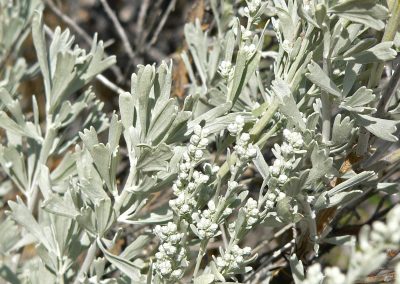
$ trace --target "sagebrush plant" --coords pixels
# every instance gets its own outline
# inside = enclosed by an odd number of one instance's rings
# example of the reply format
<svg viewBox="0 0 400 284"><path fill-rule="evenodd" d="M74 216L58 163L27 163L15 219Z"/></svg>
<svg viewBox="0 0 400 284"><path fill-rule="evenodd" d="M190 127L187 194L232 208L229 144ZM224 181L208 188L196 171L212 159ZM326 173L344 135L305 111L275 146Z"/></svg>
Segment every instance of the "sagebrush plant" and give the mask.
<svg viewBox="0 0 400 284"><path fill-rule="evenodd" d="M399 48L400 2L396 0L284 0L208 1L214 22L206 30L199 21L185 25L184 32L188 49L181 54L189 79L184 102L171 96L173 61L154 65L139 65L131 78L131 90L119 92L119 110L108 116L90 86L91 81L116 62L115 56L105 56L103 42L94 37L91 49L86 51L75 44L69 29L49 31L42 19L43 4L38 0L0 0L0 125L2 129L0 149L1 201L8 211L0 217L0 278L9 283L332 283L353 283L379 274L379 269L387 265L399 284L400 268L395 257L400 249L400 207L398 203L400 154L397 125L400 117L400 66L395 62ZM28 110L19 89L21 83L38 75L43 79L43 94L32 95ZM322 257L334 246L349 248L347 264L331 263ZM29 34L33 40L38 62L29 64L19 51ZM378 204L374 213L362 206L364 201ZM30 258L22 258L23 252L33 246L34 252ZM3 203L11 191L18 192L15 200ZM267 48L271 38L277 43L277 50ZM122 238L128 243L120 250L115 249ZM48 166L51 158L59 158L62 162ZM364 210L360 218L357 209Z"/></svg>

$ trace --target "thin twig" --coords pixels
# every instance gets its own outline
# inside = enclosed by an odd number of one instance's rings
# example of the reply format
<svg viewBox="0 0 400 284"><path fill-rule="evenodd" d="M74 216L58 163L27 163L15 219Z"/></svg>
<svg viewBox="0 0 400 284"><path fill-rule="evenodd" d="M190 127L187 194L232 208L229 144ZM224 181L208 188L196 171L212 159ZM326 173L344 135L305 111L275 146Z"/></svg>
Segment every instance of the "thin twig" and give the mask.
<svg viewBox="0 0 400 284"><path fill-rule="evenodd" d="M116 15L113 11L109 5L106 0L100 0L101 3L104 9L108 16L111 20L116 29L118 34L122 41L124 48L126 51L130 59L133 60L135 56L134 50L133 49L130 43L126 33L124 29L118 19Z"/></svg>
<svg viewBox="0 0 400 284"><path fill-rule="evenodd" d="M124 90L116 85L108 79L103 75L102 74L98 74L95 78L105 86L111 90L119 94L125 92Z"/></svg>
<svg viewBox="0 0 400 284"><path fill-rule="evenodd" d="M163 2L163 0L153 0L152 2L151 11L152 16L147 18L146 25L146 29L142 30L142 38L147 39L150 33L153 29L154 28L156 23L159 22L159 17L161 17L161 13L162 11L161 6Z"/></svg>
<svg viewBox="0 0 400 284"><path fill-rule="evenodd" d="M273 254L260 264L260 266L256 269L249 275L247 277L244 282L248 282L252 280L259 273L264 270L269 271L273 260L280 256L286 251L291 248L295 245L295 241L291 239L291 241L287 243L278 250L275 250ZM282 257L277 260L278 263Z"/></svg>
<svg viewBox="0 0 400 284"><path fill-rule="evenodd" d="M138 35L139 41L140 43L143 42L143 28L144 22L146 18L146 13L149 6L149 0L143 0L143 2L140 9L136 26L136 34ZM139 44L140 47L141 44Z"/></svg>
<svg viewBox="0 0 400 284"><path fill-rule="evenodd" d="M74 20L70 18L67 14L63 13L51 0L45 0L45 3L50 10L58 17L69 26L72 30L86 41L89 45L92 43L92 39L87 32L77 25Z"/></svg>
<svg viewBox="0 0 400 284"><path fill-rule="evenodd" d="M253 249L253 253L257 253L259 251L267 244L273 240L277 238L286 232L291 228L293 227L293 224L288 224L273 235L273 237L266 240L264 240Z"/></svg>
<svg viewBox="0 0 400 284"><path fill-rule="evenodd" d="M228 242L227 237L224 226L223 224L220 224L220 229L222 236L222 237L224 248L225 250L228 246Z"/></svg>
<svg viewBox="0 0 400 284"><path fill-rule="evenodd" d="M174 9L176 4L176 0L171 0L165 12L154 33L152 38L148 44L148 48L149 47L156 43L157 40L159 35L165 24L170 14Z"/></svg>
<svg viewBox="0 0 400 284"><path fill-rule="evenodd" d="M378 103L376 116L382 118L382 117L385 112L387 103L388 103L391 97L395 94L398 89L400 85L400 64L398 64L396 70L391 78Z"/></svg>

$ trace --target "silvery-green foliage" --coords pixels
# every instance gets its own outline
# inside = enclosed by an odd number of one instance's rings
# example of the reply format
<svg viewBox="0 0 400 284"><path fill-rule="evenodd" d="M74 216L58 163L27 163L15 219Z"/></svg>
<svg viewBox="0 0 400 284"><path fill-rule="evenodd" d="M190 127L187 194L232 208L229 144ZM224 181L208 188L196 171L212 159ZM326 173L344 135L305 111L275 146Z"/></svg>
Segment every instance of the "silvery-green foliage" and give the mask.
<svg viewBox="0 0 400 284"><path fill-rule="evenodd" d="M398 205L388 213L386 223L379 221L374 222L371 227L366 225L361 230L359 236L359 244L357 248L355 245L356 243L354 239L350 239L347 243L351 248L351 256L348 268L347 273L342 273L338 267L326 267L322 273L320 263L315 263L307 269L306 275L298 269L296 270L301 274L296 278L295 282L304 284L321 283L333 284L340 283L353 283L362 276L367 275L380 267L386 260L386 251L398 248L400 241L399 227L400 225L399 220L400 208ZM297 268L302 268L302 263L294 256L291 261L292 266Z"/></svg>
<svg viewBox="0 0 400 284"><path fill-rule="evenodd" d="M95 35L89 52L73 45L74 39L69 30L56 29L50 38L46 38L39 1L11 2L1 1L0 63L6 66L0 77L0 125L4 132L0 146L0 170L8 177L0 184L0 197L17 187L20 197L8 202L7 216L1 216L0 239L0 277L12 283L67 283L256 283L273 278L275 262L289 266L295 283L353 283L383 265L386 260L385 249L399 249L399 206L387 213L386 222L376 221L360 230L358 244L350 235L336 236L334 231L351 209L369 197L379 194L395 204L394 194L398 193L398 178L392 176L398 169L398 102L396 70L381 89L379 66L397 56L396 47L388 34L398 26L390 20L388 5L370 0L250 0L237 4L227 1L208 1L215 20L213 29L206 31L199 21L187 24L184 31L188 48L181 54L190 80L183 104L171 96L173 63L163 62L159 65L140 65L131 77L131 90L118 94L119 110L107 117L88 83L115 62L115 56L105 57L103 44ZM345 272L334 266L323 269L318 261L327 244L342 245L350 242L352 250L348 267ZM32 109L25 113L18 90L20 81L39 75L43 82L43 94L32 95ZM256 229L279 232L258 240L274 248L256 264L260 247L249 248L247 240L257 234ZM29 67L16 50L31 32L38 62ZM273 33L278 46L276 53L265 50L265 37ZM19 261L22 249L35 246L35 256L28 260ZM123 236L129 236L130 243L120 251L114 250ZM274 241L288 229L293 230L278 248ZM380 41L370 35L384 30L386 40ZM59 157L61 162L50 169L49 160ZM321 222L322 217L330 212L334 214ZM45 100L43 106L38 103L40 95ZM13 59L15 64L4 64Z"/></svg>
<svg viewBox="0 0 400 284"><path fill-rule="evenodd" d="M16 95L16 91L22 79L36 69L34 66L29 70L25 59L19 53L20 48L25 38L29 35L30 29L29 24L35 10L41 6L41 1L37 0L21 1L15 1L1 0L0 5L0 62L2 70L0 77L0 87L5 88L9 91L12 96ZM14 64L6 65L4 64L8 61L12 62ZM3 102L0 102L0 109L4 108Z"/></svg>

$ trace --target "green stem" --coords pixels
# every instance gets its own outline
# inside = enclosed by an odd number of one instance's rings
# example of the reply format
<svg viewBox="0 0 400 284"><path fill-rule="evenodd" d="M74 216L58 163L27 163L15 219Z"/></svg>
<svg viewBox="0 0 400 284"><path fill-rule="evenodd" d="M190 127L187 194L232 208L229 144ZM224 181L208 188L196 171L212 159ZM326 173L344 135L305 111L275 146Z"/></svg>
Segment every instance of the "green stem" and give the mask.
<svg viewBox="0 0 400 284"><path fill-rule="evenodd" d="M256 143L256 144L261 150L264 147L269 138L271 138L277 131L281 126L280 123L276 123L269 131L260 137L260 138Z"/></svg>
<svg viewBox="0 0 400 284"><path fill-rule="evenodd" d="M251 129L249 134L255 137L256 139L265 128L272 119L278 108L278 103L276 99L275 98L264 114L259 121L256 122L252 129Z"/></svg>

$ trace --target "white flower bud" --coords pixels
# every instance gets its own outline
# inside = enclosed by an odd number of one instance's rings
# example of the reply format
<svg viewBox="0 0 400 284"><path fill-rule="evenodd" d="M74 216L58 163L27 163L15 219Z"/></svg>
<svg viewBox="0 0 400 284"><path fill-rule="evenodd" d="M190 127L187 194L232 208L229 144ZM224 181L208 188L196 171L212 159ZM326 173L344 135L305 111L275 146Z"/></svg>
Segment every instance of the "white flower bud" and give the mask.
<svg viewBox="0 0 400 284"><path fill-rule="evenodd" d="M199 125L195 125L193 129L194 134L197 134L195 135L201 136L202 131L202 127Z"/></svg>
<svg viewBox="0 0 400 284"><path fill-rule="evenodd" d="M183 204L180 210L181 215L182 214L186 214L189 213L191 208L190 208L188 204Z"/></svg>
<svg viewBox="0 0 400 284"><path fill-rule="evenodd" d="M196 150L194 155L195 157L195 159L199 160L203 157L203 153L204 154L202 150Z"/></svg>
<svg viewBox="0 0 400 284"><path fill-rule="evenodd" d="M167 274L171 273L172 269L171 269L172 267L171 262L167 260L165 260L161 262L157 265L158 270L160 271L161 275L169 275Z"/></svg>
<svg viewBox="0 0 400 284"><path fill-rule="evenodd" d="M192 135L190 139L190 143L195 144L193 145L197 145L200 141L201 138L197 135L195 134L193 135Z"/></svg>
<svg viewBox="0 0 400 284"><path fill-rule="evenodd" d="M179 173L179 178L184 180L185 179L189 176L188 175L186 172L183 172Z"/></svg>
<svg viewBox="0 0 400 284"><path fill-rule="evenodd" d="M267 193L267 196L268 200L275 200L276 198L276 194L272 192Z"/></svg>
<svg viewBox="0 0 400 284"><path fill-rule="evenodd" d="M247 142L250 140L250 136L249 133L242 133L240 137L240 140L246 143Z"/></svg>
<svg viewBox="0 0 400 284"><path fill-rule="evenodd" d="M169 222L168 221L167 227L166 227L169 233L175 233L177 230L177 225L175 223Z"/></svg>
<svg viewBox="0 0 400 284"><path fill-rule="evenodd" d="M265 204L265 207L268 209L272 209L274 207L275 203L274 201L268 200L267 200Z"/></svg>
<svg viewBox="0 0 400 284"><path fill-rule="evenodd" d="M279 158L278 158L274 161L273 166L280 168L284 163L284 161L283 161Z"/></svg>
<svg viewBox="0 0 400 284"><path fill-rule="evenodd" d="M209 210L214 211L215 211L216 207L214 202L215 201L211 200L207 203Z"/></svg>
<svg viewBox="0 0 400 284"><path fill-rule="evenodd" d="M191 191L192 191L196 188L196 184L192 182L188 183L188 184L187 188Z"/></svg>
<svg viewBox="0 0 400 284"><path fill-rule="evenodd" d="M255 158L257 155L257 149L255 147L254 148L252 144L249 144L249 146L246 152L246 155L250 158Z"/></svg>
<svg viewBox="0 0 400 284"><path fill-rule="evenodd" d="M188 146L188 150L190 154L194 154L197 149L197 147L195 145L191 144Z"/></svg>
<svg viewBox="0 0 400 284"><path fill-rule="evenodd" d="M338 267L328 267L324 269L324 271L326 278L326 282L330 284L341 284L346 282L346 276L342 273Z"/></svg>
<svg viewBox="0 0 400 284"><path fill-rule="evenodd" d="M188 152L186 151L185 151L182 156L184 161L190 162L191 159Z"/></svg>
<svg viewBox="0 0 400 284"><path fill-rule="evenodd" d="M236 188L237 186L238 188L238 183L235 181L228 181L228 189L230 189L231 190Z"/></svg>
<svg viewBox="0 0 400 284"><path fill-rule="evenodd" d="M233 123L232 123L228 125L227 129L230 134L234 136L235 135L239 132L238 128L239 129L237 124Z"/></svg>
<svg viewBox="0 0 400 284"><path fill-rule="evenodd" d="M280 148L282 153L285 155L289 155L293 153L293 149L292 145L289 144L285 142L283 142Z"/></svg>
<svg viewBox="0 0 400 284"><path fill-rule="evenodd" d="M277 176L279 175L281 171L279 167L273 166L270 168L270 171L273 176Z"/></svg>
<svg viewBox="0 0 400 284"><path fill-rule="evenodd" d="M198 229L198 236L200 239L204 239L206 236L206 232L205 231L200 229L199 231Z"/></svg>
<svg viewBox="0 0 400 284"><path fill-rule="evenodd" d="M246 203L246 208L250 209L257 208L258 204L258 202L252 198L249 198Z"/></svg>
<svg viewBox="0 0 400 284"><path fill-rule="evenodd" d="M162 252L157 252L155 255L156 259L159 259L160 260L165 258L166 257L168 256L164 253Z"/></svg>
<svg viewBox="0 0 400 284"><path fill-rule="evenodd" d="M203 138L199 141L198 145L199 143L199 147L204 147L208 145L208 139L207 138Z"/></svg>
<svg viewBox="0 0 400 284"><path fill-rule="evenodd" d="M241 26L241 31L242 39L245 40L250 39L252 35L252 31L247 29L243 26Z"/></svg>
<svg viewBox="0 0 400 284"><path fill-rule="evenodd" d="M180 279L183 273L183 270L181 269L177 269L175 270L171 273L171 277L175 279Z"/></svg>
<svg viewBox="0 0 400 284"><path fill-rule="evenodd" d="M288 179L288 178L285 174L281 174L278 179L279 182L281 183L285 183Z"/></svg>
<svg viewBox="0 0 400 284"><path fill-rule="evenodd" d="M202 131L201 137L204 138L208 136L209 134L209 129L207 128L203 128Z"/></svg>
<svg viewBox="0 0 400 284"><path fill-rule="evenodd" d="M285 162L285 165L284 165L286 169L290 169L288 170L292 169L293 165L293 163L289 161Z"/></svg>
<svg viewBox="0 0 400 284"><path fill-rule="evenodd" d="M223 215L226 216L230 215L231 213L232 215L232 209L228 207L224 209L226 210L223 211Z"/></svg>
<svg viewBox="0 0 400 284"><path fill-rule="evenodd" d="M285 198L286 196L287 195L283 192L279 192L277 199L277 201L279 201Z"/></svg>
<svg viewBox="0 0 400 284"><path fill-rule="evenodd" d="M219 66L218 69L218 71L223 78L227 78L231 76L233 72L232 72L233 70L231 62L227 61L222 61Z"/></svg>
<svg viewBox="0 0 400 284"><path fill-rule="evenodd" d="M212 167L212 173L217 173L219 171L220 167L215 165L215 166Z"/></svg>
<svg viewBox="0 0 400 284"><path fill-rule="evenodd" d="M251 45L247 45L243 46L243 51L247 54L247 58L248 60L252 57L256 50L256 46L253 44L249 44Z"/></svg>
<svg viewBox="0 0 400 284"><path fill-rule="evenodd" d="M237 115L235 119L236 124L240 126L243 126L244 124L244 119L242 115Z"/></svg>
<svg viewBox="0 0 400 284"><path fill-rule="evenodd" d="M217 266L222 268L226 266L227 265L225 261L220 257L217 257L216 260L216 264Z"/></svg>
<svg viewBox="0 0 400 284"><path fill-rule="evenodd" d="M214 235L214 232L218 229L218 225L216 223L212 223L209 227L209 229Z"/></svg>
<svg viewBox="0 0 400 284"><path fill-rule="evenodd" d="M288 129L284 129L283 131L283 135L285 139L289 139L290 135L291 137L292 132Z"/></svg>

